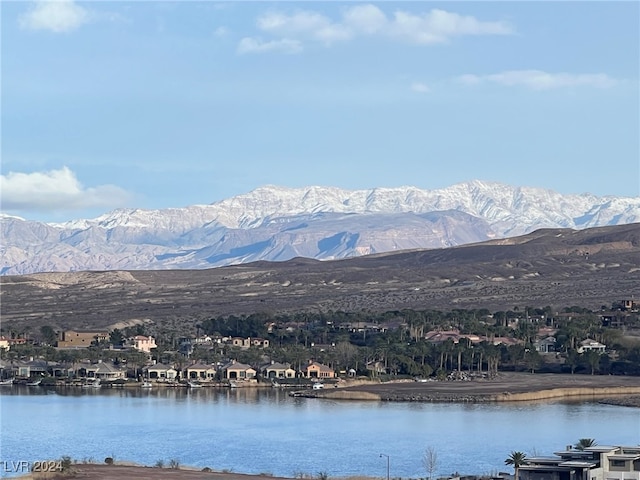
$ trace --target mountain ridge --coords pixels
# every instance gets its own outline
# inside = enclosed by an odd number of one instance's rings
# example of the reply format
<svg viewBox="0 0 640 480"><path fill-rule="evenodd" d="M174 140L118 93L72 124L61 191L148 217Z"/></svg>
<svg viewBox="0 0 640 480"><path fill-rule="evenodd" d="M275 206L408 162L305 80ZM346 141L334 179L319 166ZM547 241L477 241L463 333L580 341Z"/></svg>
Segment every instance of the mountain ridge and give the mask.
<svg viewBox="0 0 640 480"><path fill-rule="evenodd" d="M375 188L364 190L346 190L335 187L318 187L289 188L267 185L241 195L210 204L157 210L118 209L93 219L51 224L30 221L5 215L1 219L3 244L0 250L0 272L5 275L52 271L130 269L207 268L261 260L282 261L299 256L325 260L416 248L440 248L524 234L540 228L588 228L597 226L627 224L640 221L640 198L579 194L563 195L551 190L532 187L515 187L498 183L475 180L436 190L423 190L416 187Z"/></svg>

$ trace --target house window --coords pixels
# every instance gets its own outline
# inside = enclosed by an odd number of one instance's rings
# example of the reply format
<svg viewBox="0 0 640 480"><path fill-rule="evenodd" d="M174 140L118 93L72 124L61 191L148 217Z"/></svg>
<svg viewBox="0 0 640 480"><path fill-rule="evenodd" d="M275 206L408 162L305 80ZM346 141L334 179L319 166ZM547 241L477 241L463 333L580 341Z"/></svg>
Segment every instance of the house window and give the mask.
<svg viewBox="0 0 640 480"><path fill-rule="evenodd" d="M624 467L626 462L623 460L610 460L610 466L615 467Z"/></svg>

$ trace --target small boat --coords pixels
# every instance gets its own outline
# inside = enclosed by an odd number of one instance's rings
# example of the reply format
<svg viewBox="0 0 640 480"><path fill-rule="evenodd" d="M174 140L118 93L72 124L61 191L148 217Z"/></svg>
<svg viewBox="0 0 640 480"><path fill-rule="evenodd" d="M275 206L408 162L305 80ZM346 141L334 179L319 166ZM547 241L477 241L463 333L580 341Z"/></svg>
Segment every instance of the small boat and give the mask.
<svg viewBox="0 0 640 480"><path fill-rule="evenodd" d="M40 385L42 380L40 379L35 381L29 382L26 383L27 386L38 386Z"/></svg>
<svg viewBox="0 0 640 480"><path fill-rule="evenodd" d="M318 383L314 383L312 388L314 389L312 390L319 390L324 388L324 384L322 383L316 382Z"/></svg>
<svg viewBox="0 0 640 480"><path fill-rule="evenodd" d="M141 388L152 388L153 384L152 383L148 381L144 381L141 385Z"/></svg>
<svg viewBox="0 0 640 480"><path fill-rule="evenodd" d="M94 382L84 384L83 383L82 388L101 388L100 379L97 379L93 381Z"/></svg>
<svg viewBox="0 0 640 480"><path fill-rule="evenodd" d="M188 383L188 387L191 388L200 388L203 386L200 384L195 382L189 381Z"/></svg>
<svg viewBox="0 0 640 480"><path fill-rule="evenodd" d="M0 386L5 385L12 385L13 383L13 378L8 378L10 379L1 380L0 382Z"/></svg>
<svg viewBox="0 0 640 480"><path fill-rule="evenodd" d="M237 384L233 381L230 381L229 383L229 387L232 388L237 388Z"/></svg>

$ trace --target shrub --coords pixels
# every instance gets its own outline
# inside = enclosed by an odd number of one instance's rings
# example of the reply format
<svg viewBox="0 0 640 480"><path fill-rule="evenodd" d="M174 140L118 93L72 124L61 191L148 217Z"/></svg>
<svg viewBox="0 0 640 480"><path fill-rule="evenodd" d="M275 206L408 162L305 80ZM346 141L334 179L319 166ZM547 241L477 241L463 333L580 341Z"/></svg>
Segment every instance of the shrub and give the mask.
<svg viewBox="0 0 640 480"><path fill-rule="evenodd" d="M71 467L73 462L70 456L63 456L61 459L60 463L62 468L62 471L69 471Z"/></svg>
<svg viewBox="0 0 640 480"><path fill-rule="evenodd" d="M105 464L109 465L113 465L114 461L113 457L106 457L104 460Z"/></svg>
<svg viewBox="0 0 640 480"><path fill-rule="evenodd" d="M169 462L169 467L173 469L179 469L180 463L178 459L170 459Z"/></svg>
<svg viewBox="0 0 640 480"><path fill-rule="evenodd" d="M155 467L160 468L164 468L164 461L160 459L161 460L157 460L155 464Z"/></svg>

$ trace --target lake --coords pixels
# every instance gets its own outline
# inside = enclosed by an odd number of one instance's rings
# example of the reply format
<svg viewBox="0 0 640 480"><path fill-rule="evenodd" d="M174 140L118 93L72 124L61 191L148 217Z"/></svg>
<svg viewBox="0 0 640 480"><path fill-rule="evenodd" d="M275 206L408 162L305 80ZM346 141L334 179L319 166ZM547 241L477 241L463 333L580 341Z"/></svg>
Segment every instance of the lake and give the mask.
<svg viewBox="0 0 640 480"><path fill-rule="evenodd" d="M389 456L391 477L427 477L421 459L426 448L432 446L438 455L437 475L454 473L481 474L511 470L503 461L513 449L530 454L551 454L584 437L593 438L600 444L640 445L640 413L638 409L585 402L556 402L504 404L441 404L348 402L290 397L287 391L272 389L116 389L52 389L14 385L0 388L0 460L4 462L58 458L67 455L77 460L92 460L102 463L106 456L153 466L160 459L167 465L172 458L186 465L245 473L264 473L291 477L302 473L312 475L325 472L331 477L357 475L386 477L387 459L382 454Z"/></svg>

